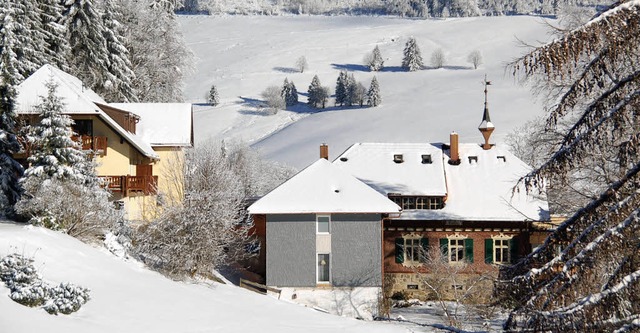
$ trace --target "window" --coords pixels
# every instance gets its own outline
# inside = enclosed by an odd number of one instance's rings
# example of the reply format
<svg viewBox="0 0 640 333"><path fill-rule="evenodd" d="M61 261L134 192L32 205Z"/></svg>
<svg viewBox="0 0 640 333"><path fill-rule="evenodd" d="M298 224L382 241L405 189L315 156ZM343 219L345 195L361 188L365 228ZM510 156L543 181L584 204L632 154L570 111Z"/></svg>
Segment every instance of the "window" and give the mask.
<svg viewBox="0 0 640 333"><path fill-rule="evenodd" d="M317 283L330 283L330 254L317 254Z"/></svg>
<svg viewBox="0 0 640 333"><path fill-rule="evenodd" d="M406 210L413 209L442 209L444 206L444 197L414 196L403 196L396 193L389 193L388 198L401 207Z"/></svg>
<svg viewBox="0 0 640 333"><path fill-rule="evenodd" d="M510 258L509 240L505 239L495 239L494 242L494 262L497 263L508 263L510 262Z"/></svg>
<svg viewBox="0 0 640 333"><path fill-rule="evenodd" d="M517 255L517 249L516 240L511 236L506 236L501 234L501 235L493 237L489 239L485 239L485 263L506 264L513 262Z"/></svg>
<svg viewBox="0 0 640 333"><path fill-rule="evenodd" d="M464 246L464 239L450 239L449 242L449 260L452 262L460 262L464 260L464 251L465 247Z"/></svg>
<svg viewBox="0 0 640 333"><path fill-rule="evenodd" d="M402 197L402 208L405 209L416 209L416 204L415 197Z"/></svg>
<svg viewBox="0 0 640 333"><path fill-rule="evenodd" d="M418 264L426 262L426 256L428 249L428 238L421 238L417 235L412 235L405 238L396 238L395 242L396 250L396 263L405 263L409 265L414 264Z"/></svg>
<svg viewBox="0 0 640 333"><path fill-rule="evenodd" d="M432 164L432 159L430 154L424 154L420 157L422 157L422 164Z"/></svg>
<svg viewBox="0 0 640 333"><path fill-rule="evenodd" d="M443 256L447 258L449 262L466 262L473 263L473 239L465 238L461 236L456 235L451 238L444 238L440 239L440 245L441 251Z"/></svg>
<svg viewBox="0 0 640 333"><path fill-rule="evenodd" d="M317 215L316 219L317 229L317 233L330 233L330 215Z"/></svg>
<svg viewBox="0 0 640 333"><path fill-rule="evenodd" d="M397 163L403 163L404 159L403 161L403 155L401 154L394 154L393 159L394 162Z"/></svg>

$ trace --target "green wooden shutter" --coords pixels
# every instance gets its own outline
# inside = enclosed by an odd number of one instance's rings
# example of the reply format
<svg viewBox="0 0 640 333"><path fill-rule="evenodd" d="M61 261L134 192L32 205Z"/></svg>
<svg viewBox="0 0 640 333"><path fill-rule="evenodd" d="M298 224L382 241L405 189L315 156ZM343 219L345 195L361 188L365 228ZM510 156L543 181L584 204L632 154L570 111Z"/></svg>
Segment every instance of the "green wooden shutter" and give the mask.
<svg viewBox="0 0 640 333"><path fill-rule="evenodd" d="M404 261L404 239L402 238L396 238L395 241L395 259L396 263L403 263Z"/></svg>
<svg viewBox="0 0 640 333"><path fill-rule="evenodd" d="M449 242L447 238L441 238L440 241L440 249L443 259L448 260L449 260L448 255Z"/></svg>
<svg viewBox="0 0 640 333"><path fill-rule="evenodd" d="M473 239L466 239L464 240L465 250L465 258L469 263L473 263L474 260L473 255Z"/></svg>
<svg viewBox="0 0 640 333"><path fill-rule="evenodd" d="M518 261L519 257L519 255L518 242L516 238L512 238L509 243L511 260L511 263L514 263Z"/></svg>
<svg viewBox="0 0 640 333"><path fill-rule="evenodd" d="M428 238L421 238L420 241L421 246L419 258L420 258L420 262L424 263L427 261L429 250L429 242Z"/></svg>
<svg viewBox="0 0 640 333"><path fill-rule="evenodd" d="M493 254L493 246L494 242L493 239L485 239L485 263L490 264L494 262Z"/></svg>

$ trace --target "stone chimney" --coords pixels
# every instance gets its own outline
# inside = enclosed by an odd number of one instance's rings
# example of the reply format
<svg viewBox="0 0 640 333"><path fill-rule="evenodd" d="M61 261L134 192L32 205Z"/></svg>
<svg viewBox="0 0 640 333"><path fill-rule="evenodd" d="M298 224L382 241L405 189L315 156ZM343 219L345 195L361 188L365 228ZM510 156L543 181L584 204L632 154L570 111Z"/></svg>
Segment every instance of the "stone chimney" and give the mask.
<svg viewBox="0 0 640 333"><path fill-rule="evenodd" d="M320 145L320 158L323 158L327 160L329 159L329 148L327 144L324 143Z"/></svg>
<svg viewBox="0 0 640 333"><path fill-rule="evenodd" d="M459 149L459 138L457 133L453 131L450 135L450 155L449 164L453 165L457 165L460 164Z"/></svg>
<svg viewBox="0 0 640 333"><path fill-rule="evenodd" d="M491 135L495 128L491 121L489 113L487 97L487 89L488 85L491 85L491 82L486 80L486 75L485 78L485 83L484 81L485 87L484 91L485 97L484 110L483 117L481 123L478 127L479 130L482 134L485 141L482 147L485 151L491 149L491 144L489 143L489 139Z"/></svg>

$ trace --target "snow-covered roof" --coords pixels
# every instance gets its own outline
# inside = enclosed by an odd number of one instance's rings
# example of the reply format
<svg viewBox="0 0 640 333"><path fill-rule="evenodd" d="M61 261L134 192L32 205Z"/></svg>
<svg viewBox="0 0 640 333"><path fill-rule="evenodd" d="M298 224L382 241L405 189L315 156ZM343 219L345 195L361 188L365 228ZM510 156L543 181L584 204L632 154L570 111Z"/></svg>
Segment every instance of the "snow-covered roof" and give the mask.
<svg viewBox="0 0 640 333"><path fill-rule="evenodd" d="M321 158L269 193L250 206L248 210L252 214L285 214L308 213L397 213L402 209L387 198L347 173L341 170L325 159Z"/></svg>
<svg viewBox="0 0 640 333"><path fill-rule="evenodd" d="M495 145L489 150L483 150L480 144L459 144L460 165L452 165L448 164L449 150L442 151L442 144L372 143L355 144L336 159L333 163L369 185L383 194L396 193L409 196L416 195L447 196L444 209L433 210L404 210L400 219L438 220L511 221L548 220L548 205L545 199L528 195L523 191L513 193L513 189L519 178L529 172L531 168L507 150ZM421 154L431 154L433 164L421 164ZM396 164L393 160L393 154L403 154L404 162Z"/></svg>
<svg viewBox="0 0 640 333"><path fill-rule="evenodd" d="M95 115L99 117L104 121L115 131L131 144L141 153L145 156L154 159L159 159L159 157L153 150L149 144L141 137L127 131L101 109L97 104L107 104L99 95L89 88L84 86L81 80L69 74L50 65L46 64L39 69L25 80L17 87L18 93L16 111L19 114L29 114L37 113L34 107L40 103L40 96L46 96L48 92L46 87L46 83L51 80L57 84L57 96L61 98L65 104L65 113L72 115Z"/></svg>
<svg viewBox="0 0 640 333"><path fill-rule="evenodd" d="M351 174L384 195L391 193L400 193L406 195L437 196L445 196L447 191L443 165L443 153L441 147L433 144L425 143L356 143L349 148L334 161L335 165ZM432 163L423 163L423 155L430 155ZM395 155L401 155L402 162L398 164L394 158Z"/></svg>
<svg viewBox="0 0 640 333"><path fill-rule="evenodd" d="M129 111L136 114L142 118L137 125L137 132L142 138L153 146L171 146L190 147L193 145L192 140L192 104L188 103L111 103L110 105L119 109Z"/></svg>

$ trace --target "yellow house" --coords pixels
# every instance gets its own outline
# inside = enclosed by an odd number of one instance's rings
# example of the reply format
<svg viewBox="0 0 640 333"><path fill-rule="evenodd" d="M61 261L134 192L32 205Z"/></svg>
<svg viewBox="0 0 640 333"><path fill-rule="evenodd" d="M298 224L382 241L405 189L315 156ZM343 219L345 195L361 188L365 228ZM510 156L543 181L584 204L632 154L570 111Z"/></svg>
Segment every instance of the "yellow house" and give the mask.
<svg viewBox="0 0 640 333"><path fill-rule="evenodd" d="M144 220L152 217L166 200L180 200L182 196L182 186L180 174L185 149L193 146L192 104L180 103L131 103L109 104L89 88L85 87L79 79L50 65L45 65L18 86L18 95L16 109L22 126L34 124L40 120L35 107L40 101L40 97L47 94L46 82L51 80L57 84L57 93L65 104L65 111L74 121L73 129L76 137L82 144L82 149L90 151L97 164L97 174L102 177L112 193L112 197L116 205L124 209L129 220ZM15 157L20 161L26 163L29 147Z"/></svg>

